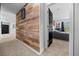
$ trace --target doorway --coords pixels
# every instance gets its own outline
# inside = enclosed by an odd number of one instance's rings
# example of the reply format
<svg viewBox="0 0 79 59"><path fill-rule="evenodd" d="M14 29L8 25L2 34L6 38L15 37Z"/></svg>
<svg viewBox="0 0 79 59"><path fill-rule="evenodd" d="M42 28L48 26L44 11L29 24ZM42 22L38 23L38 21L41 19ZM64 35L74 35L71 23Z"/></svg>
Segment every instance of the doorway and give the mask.
<svg viewBox="0 0 79 59"><path fill-rule="evenodd" d="M48 24L47 22L48 26L47 24L48 32L48 40L47 41L48 43L46 43L50 46L47 46L47 52L49 49L50 53L49 54L57 56L58 55L62 55L60 56L64 55L65 56L66 55L67 56L71 54L70 47L71 47L70 42L71 44L71 39L70 41L72 34L71 36L72 32L72 26L73 28L72 21L73 21L71 16L74 14L72 14L73 8L72 9L73 4L71 3L52 3L48 5L48 10L50 9L50 10L52 14L52 22L51 20L52 25L53 26L49 25L50 21L49 19L50 15L49 15L48 16ZM49 34L50 32L49 31L51 28L51 33L53 34ZM51 43L49 43L50 38L51 38ZM48 14L50 13L48 12Z"/></svg>

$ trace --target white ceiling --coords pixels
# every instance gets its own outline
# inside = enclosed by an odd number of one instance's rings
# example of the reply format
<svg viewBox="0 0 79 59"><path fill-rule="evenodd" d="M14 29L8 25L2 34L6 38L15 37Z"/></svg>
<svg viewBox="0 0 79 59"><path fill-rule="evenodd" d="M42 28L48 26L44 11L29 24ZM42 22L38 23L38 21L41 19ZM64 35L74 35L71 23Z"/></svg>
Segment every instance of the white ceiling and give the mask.
<svg viewBox="0 0 79 59"><path fill-rule="evenodd" d="M26 3L1 3L1 5L4 9L9 11L13 13L17 13L25 4Z"/></svg>

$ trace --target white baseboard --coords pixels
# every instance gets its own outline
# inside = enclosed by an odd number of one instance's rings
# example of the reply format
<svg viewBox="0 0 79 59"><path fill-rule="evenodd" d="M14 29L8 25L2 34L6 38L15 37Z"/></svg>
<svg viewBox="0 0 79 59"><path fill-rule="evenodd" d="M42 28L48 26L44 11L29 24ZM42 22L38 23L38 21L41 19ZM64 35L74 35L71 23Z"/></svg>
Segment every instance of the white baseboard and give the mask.
<svg viewBox="0 0 79 59"><path fill-rule="evenodd" d="M39 52L34 49L28 45L24 43L18 39L16 40L20 41L20 43L24 45L24 46L28 48L34 52L38 55L42 55L41 54L43 50L40 52L39 50Z"/></svg>
<svg viewBox="0 0 79 59"><path fill-rule="evenodd" d="M40 55L44 52L44 48L43 48L41 49L40 50Z"/></svg>

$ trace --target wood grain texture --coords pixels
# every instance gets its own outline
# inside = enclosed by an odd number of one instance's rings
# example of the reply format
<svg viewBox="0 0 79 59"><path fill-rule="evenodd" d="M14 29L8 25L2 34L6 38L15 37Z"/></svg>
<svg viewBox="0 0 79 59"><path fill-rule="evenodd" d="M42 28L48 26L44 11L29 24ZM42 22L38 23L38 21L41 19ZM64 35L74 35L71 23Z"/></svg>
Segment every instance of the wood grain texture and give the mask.
<svg viewBox="0 0 79 59"><path fill-rule="evenodd" d="M21 19L21 14L19 11L16 15L16 27L17 27L16 31L16 35L17 39L18 39L24 42L30 46L38 51L39 51L39 13L40 5L38 4L28 4L28 5L24 7L26 12L26 14L25 19Z"/></svg>

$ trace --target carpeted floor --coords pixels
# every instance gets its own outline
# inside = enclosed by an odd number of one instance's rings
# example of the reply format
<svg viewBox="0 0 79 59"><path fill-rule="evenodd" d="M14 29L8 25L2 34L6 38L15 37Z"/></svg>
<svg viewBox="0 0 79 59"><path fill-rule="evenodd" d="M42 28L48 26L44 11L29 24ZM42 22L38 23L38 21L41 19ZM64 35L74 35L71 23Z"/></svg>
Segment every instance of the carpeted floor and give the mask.
<svg viewBox="0 0 79 59"><path fill-rule="evenodd" d="M37 54L32 51L28 48L24 46L24 45L19 42L21 41L16 40L12 40L12 41L4 43L0 43L0 56L37 56ZM41 55L42 56L68 56L69 54L69 42L67 41L65 41L54 39L52 45L48 48L46 48L48 49L44 51Z"/></svg>

